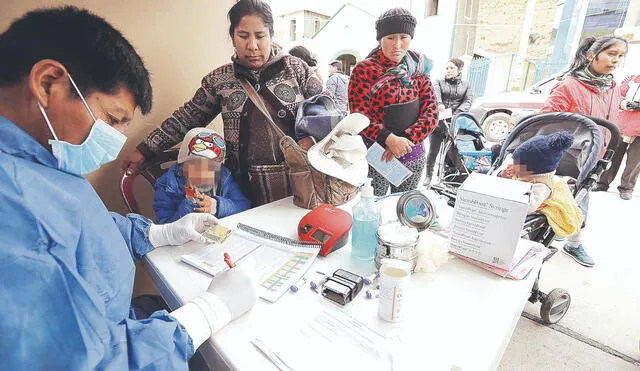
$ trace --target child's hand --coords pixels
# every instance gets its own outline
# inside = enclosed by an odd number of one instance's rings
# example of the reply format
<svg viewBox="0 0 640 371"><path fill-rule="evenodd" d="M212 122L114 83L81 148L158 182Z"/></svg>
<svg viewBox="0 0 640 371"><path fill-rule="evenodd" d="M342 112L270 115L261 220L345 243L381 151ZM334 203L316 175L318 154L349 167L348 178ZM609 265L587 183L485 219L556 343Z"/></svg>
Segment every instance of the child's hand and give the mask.
<svg viewBox="0 0 640 371"><path fill-rule="evenodd" d="M188 200L194 203L195 203L199 200L197 198L198 194L197 190L193 187L187 184L186 186L185 184L185 195Z"/></svg>
<svg viewBox="0 0 640 371"><path fill-rule="evenodd" d="M509 179L513 178L514 174L513 170L513 166L514 165L510 164L505 169L500 172L499 176L505 178L509 178Z"/></svg>
<svg viewBox="0 0 640 371"><path fill-rule="evenodd" d="M203 194L199 193L196 196L196 202L195 202L198 207L193 209L195 212L208 213L215 215L217 212L217 203L216 199L215 199Z"/></svg>

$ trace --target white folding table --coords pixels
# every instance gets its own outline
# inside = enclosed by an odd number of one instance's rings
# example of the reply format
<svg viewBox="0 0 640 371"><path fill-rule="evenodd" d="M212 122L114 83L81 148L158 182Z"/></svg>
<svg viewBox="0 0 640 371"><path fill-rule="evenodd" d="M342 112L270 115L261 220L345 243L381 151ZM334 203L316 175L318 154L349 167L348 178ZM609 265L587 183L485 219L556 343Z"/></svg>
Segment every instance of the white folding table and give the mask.
<svg viewBox="0 0 640 371"><path fill-rule="evenodd" d="M407 298L406 316L400 324L389 324L377 318L377 299L366 299L364 292L343 308L350 314L380 334L391 334L402 339L404 361L399 364L410 364L412 369L434 369L434 365L456 366L464 370L492 370L497 367L513 333L540 267L536 266L525 280L517 281L502 278L459 259L452 259L433 273L417 273L412 276L410 294ZM260 300L252 310L214 335L199 348L211 370L274 370L278 369L250 343L265 327L281 321L282 326L292 323L318 307L319 303L328 300L304 286L298 293L287 293L274 304ZM180 261L181 256L202 247L192 242L183 246L158 248L145 256L147 268L162 295L172 310L201 295L207 288L212 277ZM294 206L290 197L279 201L243 212L221 220L226 226L234 226L239 222L287 237L297 238L297 223L309 211ZM319 256L310 270L330 273L338 268L353 269L348 245L324 258ZM350 205L344 205L344 209L350 211ZM316 356L320 357L324 354L319 351ZM441 215L448 213L438 210Z"/></svg>

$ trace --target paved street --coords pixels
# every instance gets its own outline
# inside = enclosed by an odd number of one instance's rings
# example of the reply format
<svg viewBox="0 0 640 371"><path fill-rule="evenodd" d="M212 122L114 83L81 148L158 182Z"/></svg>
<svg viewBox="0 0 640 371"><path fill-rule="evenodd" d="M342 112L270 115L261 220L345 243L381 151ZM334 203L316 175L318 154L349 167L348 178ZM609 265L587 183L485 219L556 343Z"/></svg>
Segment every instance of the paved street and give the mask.
<svg viewBox="0 0 640 371"><path fill-rule="evenodd" d="M555 329L540 325L522 316L503 358L500 370L636 370L640 368L640 291L637 287L640 283L640 244L636 236L640 230L639 216L640 208L640 195L636 195L632 201L621 201L615 188L617 180L610 191L592 194L587 228L584 233L587 249L597 264L592 268L582 267L560 252L544 265L541 278L541 287L545 293L557 287L565 288L571 294L572 304L566 316L557 324L562 327ZM525 312L539 318L540 304L526 304ZM556 242L554 246L561 248L562 244Z"/></svg>

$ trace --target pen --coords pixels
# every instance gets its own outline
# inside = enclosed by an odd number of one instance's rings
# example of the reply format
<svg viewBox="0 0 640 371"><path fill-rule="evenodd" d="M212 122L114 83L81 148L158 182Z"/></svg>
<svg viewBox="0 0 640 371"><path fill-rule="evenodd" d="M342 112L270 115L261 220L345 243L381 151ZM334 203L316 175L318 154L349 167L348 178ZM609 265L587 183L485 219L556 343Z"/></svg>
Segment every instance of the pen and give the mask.
<svg viewBox="0 0 640 371"><path fill-rule="evenodd" d="M235 267L235 263L231 261L230 255L226 252L223 254L225 263L227 264L229 268L233 268Z"/></svg>

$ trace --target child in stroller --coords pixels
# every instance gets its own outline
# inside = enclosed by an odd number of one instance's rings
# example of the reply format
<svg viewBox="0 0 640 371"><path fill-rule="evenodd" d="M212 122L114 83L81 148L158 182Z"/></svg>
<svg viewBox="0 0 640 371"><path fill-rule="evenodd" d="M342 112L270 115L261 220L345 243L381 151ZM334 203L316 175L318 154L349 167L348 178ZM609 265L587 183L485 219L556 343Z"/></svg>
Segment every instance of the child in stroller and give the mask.
<svg viewBox="0 0 640 371"><path fill-rule="evenodd" d="M573 134L566 131L547 135L536 136L526 141L517 147L509 161L503 161L502 169L497 175L503 177L532 183L532 193L530 197L529 214L541 213L545 216L553 231L557 235L564 237L573 235L579 231L584 220L582 212L579 208L565 179L555 176L556 171L565 150L569 149L574 141Z"/></svg>
<svg viewBox="0 0 640 371"><path fill-rule="evenodd" d="M504 141L489 173L495 176L501 169L501 165L521 144L534 137L565 131L573 133L574 139L571 147L564 151L555 175L571 177L575 180L574 199L582 211L586 223L589 193L594 187L602 174L608 167L615 151L621 140L620 132L616 126L607 120L570 113L543 113L526 117L518 123ZM529 299L531 303L541 302L540 314L543 321L549 324L558 322L568 310L570 303L570 296L567 291L557 288L547 294L539 290L539 275ZM544 215L535 214L528 217L523 228L522 237L541 243L554 252L558 250L550 247L555 234ZM433 190L449 199L449 204L453 206L456 198L455 189L438 186L433 186ZM608 130L612 135L602 158L600 155L603 144L603 130ZM546 259L551 258L552 253Z"/></svg>
<svg viewBox="0 0 640 371"><path fill-rule="evenodd" d="M485 173L489 171L492 161L492 151L485 148L485 139L481 128L475 119L470 114L462 113L455 116L453 128L451 128L448 120L444 120L447 131L440 154L440 161L437 173L437 184L441 184L456 187L460 185L468 176L472 172L480 172Z"/></svg>

